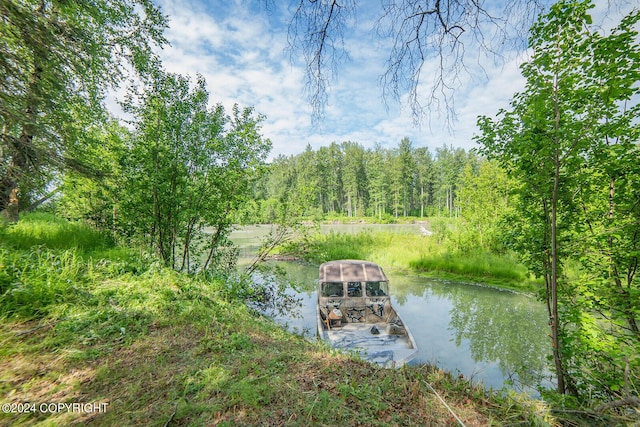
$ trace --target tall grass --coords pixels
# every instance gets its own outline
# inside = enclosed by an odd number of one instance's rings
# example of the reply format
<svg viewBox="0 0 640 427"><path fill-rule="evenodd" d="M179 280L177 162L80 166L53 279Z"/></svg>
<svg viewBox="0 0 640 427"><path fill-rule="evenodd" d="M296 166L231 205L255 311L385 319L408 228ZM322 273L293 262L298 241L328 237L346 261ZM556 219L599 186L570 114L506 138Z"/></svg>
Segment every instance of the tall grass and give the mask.
<svg viewBox="0 0 640 427"><path fill-rule="evenodd" d="M26 249L36 246L44 246L50 249L66 249L73 248L87 251L115 246L113 240L107 235L79 222L71 222L47 213L30 213L22 216L18 223L4 227L0 232L0 240L6 245L15 249Z"/></svg>
<svg viewBox="0 0 640 427"><path fill-rule="evenodd" d="M303 254L307 260L318 263L336 259L366 259L391 268L438 274L449 274L519 289L531 289L527 268L518 262L513 254L493 254L483 250L461 252L451 248L435 236L421 236L409 233L396 233L381 231L366 230L356 234L332 233L316 236L302 248L292 245L288 250Z"/></svg>
<svg viewBox="0 0 640 427"><path fill-rule="evenodd" d="M295 252L304 252L305 258L310 261L319 263L336 259L368 259L389 266L400 268L408 268L407 257L415 257L428 251L436 245L432 241L410 233L397 233L382 231L374 231L365 229L365 231L355 234L340 233L318 234L303 248L293 245L286 249Z"/></svg>
<svg viewBox="0 0 640 427"><path fill-rule="evenodd" d="M458 275L477 277L479 278L486 277L496 279L518 282L522 282L528 279L528 275L526 267L518 263L510 256L505 255L501 256L482 252L470 254L453 254L448 252L443 254L426 255L409 262L409 266L413 269L420 271L437 271L450 273Z"/></svg>
<svg viewBox="0 0 640 427"><path fill-rule="evenodd" d="M45 249L38 249L31 251L13 251L0 248L0 309L5 316L18 316L25 317L42 316L48 313L48 307L55 303L74 300L78 297L87 281L86 265L74 250L59 251L55 253Z"/></svg>
<svg viewBox="0 0 640 427"><path fill-rule="evenodd" d="M5 317L37 318L50 314L51 308L58 304L69 304L85 299L88 292L88 286L95 280L96 276L107 277L131 271L141 270L138 258L133 251L115 247L110 238L85 224L73 222L44 213L32 213L23 216L18 223L0 228L0 313Z"/></svg>

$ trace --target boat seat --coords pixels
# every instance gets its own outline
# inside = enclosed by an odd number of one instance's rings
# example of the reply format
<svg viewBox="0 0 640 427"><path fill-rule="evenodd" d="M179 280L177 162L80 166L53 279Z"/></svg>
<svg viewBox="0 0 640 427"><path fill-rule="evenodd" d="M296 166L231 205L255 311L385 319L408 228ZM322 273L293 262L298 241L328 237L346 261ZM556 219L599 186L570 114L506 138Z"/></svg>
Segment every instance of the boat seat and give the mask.
<svg viewBox="0 0 640 427"><path fill-rule="evenodd" d="M343 316L341 311L339 308L335 307L331 309L329 306L327 306L320 309L323 315L322 321L329 330L333 327L337 327L341 326Z"/></svg>

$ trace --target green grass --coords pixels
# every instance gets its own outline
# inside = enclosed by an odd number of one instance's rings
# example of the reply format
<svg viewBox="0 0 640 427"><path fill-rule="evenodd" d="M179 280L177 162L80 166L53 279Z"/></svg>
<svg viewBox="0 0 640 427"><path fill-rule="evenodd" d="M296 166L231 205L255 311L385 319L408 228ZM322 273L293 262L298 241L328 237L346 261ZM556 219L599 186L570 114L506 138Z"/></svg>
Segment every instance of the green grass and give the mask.
<svg viewBox="0 0 640 427"><path fill-rule="evenodd" d="M463 253L451 250L431 236L424 236L408 233L396 233L381 231L374 231L366 230L356 234L335 233L319 234L302 247L299 243L292 244L283 250L301 254L309 261L319 263L336 259L366 259L392 269L408 271L439 277L459 278L522 291L534 291L538 285L530 279L526 267L521 264L510 254L498 255L480 251Z"/></svg>
<svg viewBox="0 0 640 427"><path fill-rule="evenodd" d="M46 227L37 222L30 227L21 223L2 230L0 284L2 288L0 307L0 404L35 403L103 403L106 412L54 412L0 413L0 426L31 425L132 425L249 426L272 425L360 425L383 426L410 425L457 425L454 419L426 385L430 383L467 425L546 425L555 423L545 403L514 394L491 394L478 385L428 366L407 367L396 370L383 369L287 332L268 319L256 315L234 296L234 280L212 275L183 275L165 268L153 258L128 249L100 244L79 249L73 239L49 249L40 237L33 237L32 245L25 239L15 240L15 233L36 236ZM60 236L77 226L55 220L47 235ZM375 240L358 241L373 246ZM387 235L391 247L395 240Z"/></svg>
<svg viewBox="0 0 640 427"><path fill-rule="evenodd" d="M5 317L18 316L24 318L43 316L63 304L72 304L87 300L91 286L96 277L105 278L138 271L142 265L140 253L126 248L118 247L105 235L84 224L70 222L49 214L28 214L19 223L0 228L0 308Z"/></svg>
<svg viewBox="0 0 640 427"><path fill-rule="evenodd" d="M424 255L409 262L410 268L421 273L440 273L467 278L472 278L478 281L482 281L493 285L526 291L535 291L538 287L530 278L526 267L515 260L513 256L505 255L500 256L484 252L465 254L458 254L446 252L441 254Z"/></svg>
<svg viewBox="0 0 640 427"><path fill-rule="evenodd" d="M305 258L309 261L319 263L335 259L365 259L372 260L390 267L407 268L406 261L406 256L415 256L429 250L435 244L431 241L413 234L366 230L356 234L338 233L318 234L309 242L305 243L306 246L302 247L295 242L283 250L305 254Z"/></svg>
<svg viewBox="0 0 640 427"><path fill-rule="evenodd" d="M21 220L17 223L0 230L0 237L6 245L15 249L25 249L41 245L51 249L61 249L72 248L85 251L113 247L113 242L106 234L99 232L80 222L71 222L47 213L31 213L22 215Z"/></svg>

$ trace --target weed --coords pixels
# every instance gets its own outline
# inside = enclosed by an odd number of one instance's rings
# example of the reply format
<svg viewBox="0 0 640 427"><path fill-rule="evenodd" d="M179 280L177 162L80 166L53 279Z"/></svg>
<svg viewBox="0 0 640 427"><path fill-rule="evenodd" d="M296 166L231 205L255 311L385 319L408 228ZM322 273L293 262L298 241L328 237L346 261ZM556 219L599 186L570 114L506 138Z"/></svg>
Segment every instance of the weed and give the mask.
<svg viewBox="0 0 640 427"><path fill-rule="evenodd" d="M86 265L75 250L52 251L38 247L31 251L17 251L0 248L0 308L6 316L34 317L46 315L50 305L78 299L85 291L85 286L88 280L86 273Z"/></svg>
<svg viewBox="0 0 640 427"><path fill-rule="evenodd" d="M27 249L37 246L43 246L50 249L64 249L73 248L81 250L92 250L113 247L114 243L108 235L100 232L80 222L71 222L47 213L29 213L23 215L18 223L9 226L4 230L2 238L5 244L16 249Z"/></svg>

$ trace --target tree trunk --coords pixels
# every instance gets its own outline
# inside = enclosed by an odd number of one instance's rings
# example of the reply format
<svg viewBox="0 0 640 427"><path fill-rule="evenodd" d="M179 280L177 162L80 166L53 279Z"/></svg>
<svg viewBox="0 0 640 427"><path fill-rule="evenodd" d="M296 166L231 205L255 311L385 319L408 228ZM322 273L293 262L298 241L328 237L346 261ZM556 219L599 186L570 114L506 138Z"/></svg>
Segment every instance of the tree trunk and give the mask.
<svg viewBox="0 0 640 427"><path fill-rule="evenodd" d="M551 331L553 354L556 373L558 383L557 388L558 392L564 394L566 390L562 357L560 351L558 317L557 284L558 286L558 261L557 238L557 209L559 185L559 160L557 151L556 150L554 185L551 203L551 221L550 225L551 245L551 276L549 286L549 296L550 300L549 315L549 320Z"/></svg>
<svg viewBox="0 0 640 427"><path fill-rule="evenodd" d="M551 204L550 233L551 243L551 273L548 298L551 298L548 305L549 311L549 322L551 330L552 346L553 355L557 379L557 391L562 394L566 393L565 375L560 347L558 309L558 253L557 230L557 215L560 181L560 167L559 136L560 120L558 79L556 75L554 82L554 106L555 132L553 141L554 147L553 155L554 167L553 188L551 196Z"/></svg>
<svg viewBox="0 0 640 427"><path fill-rule="evenodd" d="M223 225L219 224L216 229L216 232L213 234L211 239L209 252L206 260L204 265L203 266L203 270L206 270L209 266L213 258L213 255L217 246L218 238L219 240L222 230Z"/></svg>
<svg viewBox="0 0 640 427"><path fill-rule="evenodd" d="M213 255L218 245L219 240L226 223L227 216L231 211L231 206L228 202L218 222L215 234L212 237L210 245L211 245L207 258L204 264L202 269L205 270L208 268L213 258Z"/></svg>
<svg viewBox="0 0 640 427"><path fill-rule="evenodd" d="M9 222L14 223L19 220L19 211L18 192L18 188L14 187L11 191L9 196L7 205L5 209L2 213L5 220Z"/></svg>

